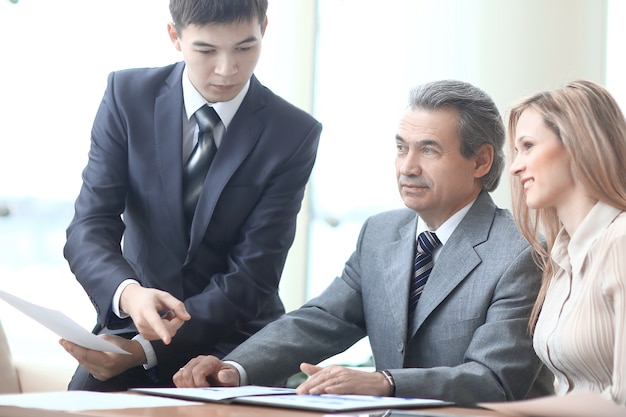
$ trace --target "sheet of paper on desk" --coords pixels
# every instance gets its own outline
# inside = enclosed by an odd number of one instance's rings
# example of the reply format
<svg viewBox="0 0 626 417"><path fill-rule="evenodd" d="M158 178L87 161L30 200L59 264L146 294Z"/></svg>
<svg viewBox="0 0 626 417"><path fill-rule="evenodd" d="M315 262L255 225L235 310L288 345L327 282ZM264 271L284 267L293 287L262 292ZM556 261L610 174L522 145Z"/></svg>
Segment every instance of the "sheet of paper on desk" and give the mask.
<svg viewBox="0 0 626 417"><path fill-rule="evenodd" d="M236 399L236 403L289 408L318 411L331 412L383 409L396 408L408 408L435 407L452 405L452 403L439 400L429 399L406 398L392 397L381 397L361 395L335 395L324 394L320 395L283 395L263 396L245 397Z"/></svg>
<svg viewBox="0 0 626 417"><path fill-rule="evenodd" d="M297 395L294 389L259 386L243 386L237 387L178 388L132 388L131 391L153 395L213 402L226 402L267 406L331 412L396 408L409 408L432 407L451 405L452 403L438 400L390 397L379 397L359 395Z"/></svg>
<svg viewBox="0 0 626 417"><path fill-rule="evenodd" d="M132 388L131 391L160 396L214 402L228 402L236 398L262 395L295 394L296 389L249 385L251 386L231 387L211 387L189 388Z"/></svg>
<svg viewBox="0 0 626 417"><path fill-rule="evenodd" d="M597 394L588 392L576 392L562 396L550 396L527 400L496 403L479 403L480 406L493 410L508 416L517 417L626 417L626 407L621 407Z"/></svg>
<svg viewBox="0 0 626 417"><path fill-rule="evenodd" d="M100 410L134 408L197 405L202 403L174 399L153 397L120 393L110 393L79 391L63 391L61 392L48 392L13 394L4 394L0 395L0 406L9 406L27 408L34 408L63 411Z"/></svg>
<svg viewBox="0 0 626 417"><path fill-rule="evenodd" d="M46 327L62 338L89 349L107 352L128 354L130 353L109 342L98 337L87 330L61 312L34 304L8 293L0 290L0 298Z"/></svg>

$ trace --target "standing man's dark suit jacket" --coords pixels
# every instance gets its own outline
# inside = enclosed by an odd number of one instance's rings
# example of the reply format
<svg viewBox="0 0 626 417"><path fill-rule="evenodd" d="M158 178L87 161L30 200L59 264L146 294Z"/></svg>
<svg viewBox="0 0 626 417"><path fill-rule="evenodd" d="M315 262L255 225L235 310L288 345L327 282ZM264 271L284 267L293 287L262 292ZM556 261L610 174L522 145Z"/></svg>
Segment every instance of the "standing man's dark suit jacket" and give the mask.
<svg viewBox="0 0 626 417"><path fill-rule="evenodd" d="M269 325L224 358L240 363L246 371L249 383L260 385L277 384L297 371L300 362L316 363L344 350L364 336L369 336L376 368L389 369L396 383L396 395L402 397L438 398L464 404L485 401L516 400L553 393L554 378L535 355L527 329L530 312L539 287L541 275L533 261L529 245L519 233L509 212L497 208L487 192L483 191L441 250L416 309L412 327L408 328L408 298L415 251L417 216L412 210L406 209L386 212L372 217L364 224L354 253L346 264L342 274L321 295Z"/></svg>
<svg viewBox="0 0 626 417"><path fill-rule="evenodd" d="M308 114L278 97L252 77L248 93L224 135L206 180L190 232L186 229L182 203L182 130L183 104L181 80L184 63L160 68L128 70L112 73L93 126L89 161L83 173L83 184L75 205L75 215L67 231L67 241L64 252L72 270L98 311L95 332L126 332L134 330L130 319L120 320L110 311L115 289L127 278L137 278L143 286L162 289L183 300L192 319L180 328L169 346L159 341L152 343L157 355L160 380L171 384L171 374L199 353L211 353L222 356L285 311L278 295L278 285L286 257L295 235L296 218L316 155L322 125ZM123 236L123 254L119 247Z"/></svg>

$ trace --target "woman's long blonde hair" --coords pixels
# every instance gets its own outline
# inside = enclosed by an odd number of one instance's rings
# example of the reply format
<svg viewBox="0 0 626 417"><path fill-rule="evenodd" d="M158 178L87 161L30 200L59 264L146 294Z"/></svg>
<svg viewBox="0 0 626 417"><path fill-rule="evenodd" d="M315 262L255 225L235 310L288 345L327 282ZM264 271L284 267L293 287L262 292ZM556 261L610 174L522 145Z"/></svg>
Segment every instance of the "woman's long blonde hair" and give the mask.
<svg viewBox="0 0 626 417"><path fill-rule="evenodd" d="M560 88L535 94L522 100L510 109L508 127L509 159L511 164L514 157L514 144L516 127L522 112L531 107L541 115L546 126L552 130L562 142L571 159L573 173L591 197L622 210L626 210L626 120L616 101L603 86L588 80L576 80ZM512 202L512 210L516 223L522 234L532 247L535 260L543 272L542 282L537 300L531 313L529 328L533 330L543 303L553 271L549 256L561 225L554 208L529 209L525 202L523 190L520 183L512 178L511 182Z"/></svg>

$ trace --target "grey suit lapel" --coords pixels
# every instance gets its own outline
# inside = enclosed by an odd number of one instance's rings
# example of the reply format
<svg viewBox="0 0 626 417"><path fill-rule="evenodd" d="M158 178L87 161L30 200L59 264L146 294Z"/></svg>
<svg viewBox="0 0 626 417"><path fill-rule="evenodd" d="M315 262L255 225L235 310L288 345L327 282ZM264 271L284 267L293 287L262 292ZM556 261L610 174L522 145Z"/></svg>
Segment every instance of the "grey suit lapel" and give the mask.
<svg viewBox="0 0 626 417"><path fill-rule="evenodd" d="M265 106L265 99L261 93L262 87L255 77L252 77L250 87L248 92L225 134L215 156L214 160L209 169L203 189L200 195L198 204L191 228L190 244L187 258L187 262L199 245L204 235L214 211L217 202L223 190L227 183L254 147L258 140L263 129L263 124L256 114L259 109Z"/></svg>
<svg viewBox="0 0 626 417"><path fill-rule="evenodd" d="M402 340L406 340L408 320L408 313L409 282L413 269L413 259L415 251L417 216L414 219L399 229L400 239L389 244L386 250L387 255L383 259L388 259L388 263L377 269L383 272L382 283L387 296L388 304L386 310L392 312L392 322L397 328L397 332L401 337Z"/></svg>
<svg viewBox="0 0 626 417"><path fill-rule="evenodd" d="M443 302L450 294L481 262L474 248L487 240L495 213L496 207L488 193L483 191L478 197L476 201L444 246L434 266L424 291L416 308L414 324L410 332L411 337L415 333L437 306Z"/></svg>

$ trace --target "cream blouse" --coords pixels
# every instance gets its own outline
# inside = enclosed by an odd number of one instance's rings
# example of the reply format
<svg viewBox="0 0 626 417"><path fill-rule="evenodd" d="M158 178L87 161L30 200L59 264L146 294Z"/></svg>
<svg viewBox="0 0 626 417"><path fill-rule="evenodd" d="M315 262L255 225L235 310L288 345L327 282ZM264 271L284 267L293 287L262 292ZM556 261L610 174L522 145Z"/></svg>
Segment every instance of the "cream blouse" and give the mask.
<svg viewBox="0 0 626 417"><path fill-rule="evenodd" d="M622 406L626 406L626 213L599 201L591 210L571 238L563 228L558 234L551 255L554 272L534 334L534 348L538 355L556 376L558 385L558 396L572 391L589 391L598 392Z"/></svg>

